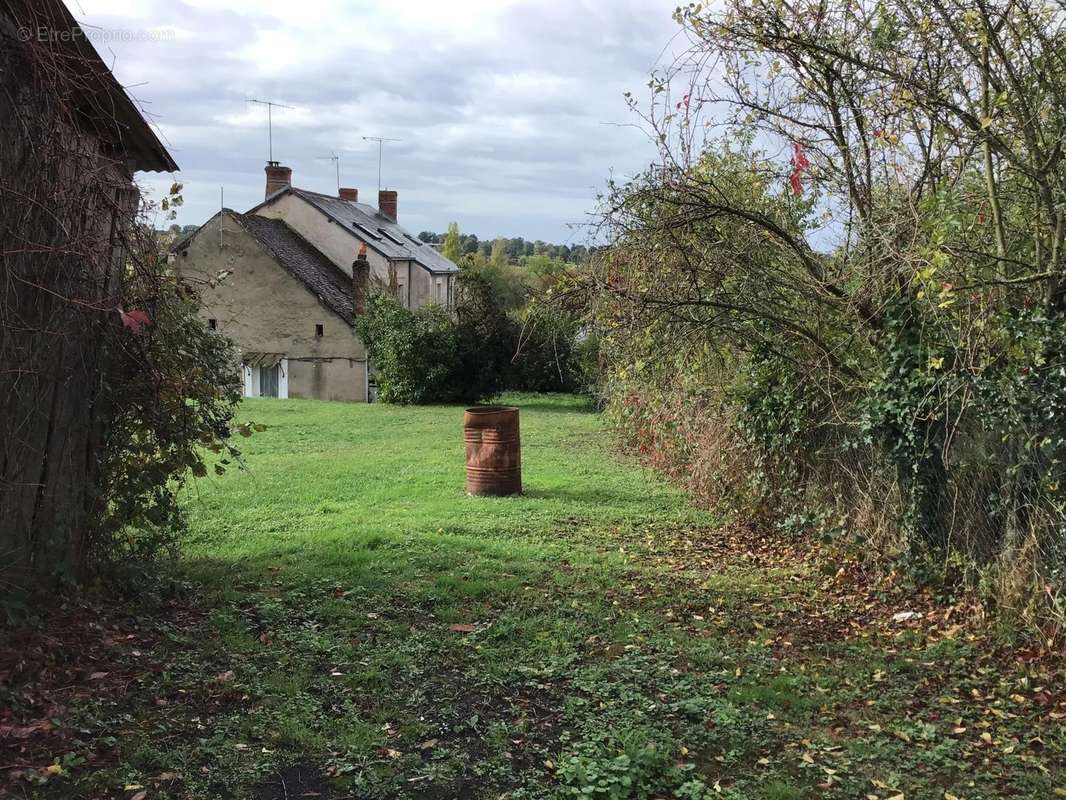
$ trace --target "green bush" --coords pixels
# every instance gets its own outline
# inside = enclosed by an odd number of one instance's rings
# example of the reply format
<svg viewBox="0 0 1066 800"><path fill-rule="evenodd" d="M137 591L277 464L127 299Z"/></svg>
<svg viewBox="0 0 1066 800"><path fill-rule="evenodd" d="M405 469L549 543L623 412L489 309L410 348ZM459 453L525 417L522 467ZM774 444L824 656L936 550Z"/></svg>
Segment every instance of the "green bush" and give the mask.
<svg viewBox="0 0 1066 800"><path fill-rule="evenodd" d="M389 292L375 292L368 301L367 312L357 320L356 329L365 344L378 382L380 398L385 402L403 404L460 402L471 403L487 400L505 389L537 391L573 391L581 385L582 357L589 349L578 350L576 324L557 312L524 315L527 324L520 325L506 309L493 280L479 271L463 271L459 276L454 314L434 305L407 311Z"/></svg>
<svg viewBox="0 0 1066 800"><path fill-rule="evenodd" d="M1066 281L1062 254L1066 215L1066 175L1045 131L1066 131L1066 78L1046 63L1059 55L1062 31L1043 5L980 8L960 18L939 5L921 20L896 0L879 3L868 15L848 5L821 17L769 0L679 6L676 16L695 48L652 82L651 108L642 112L661 144L660 161L624 185L611 184L603 222L614 238L585 281L605 363L601 385L611 415L637 450L655 465L745 521L836 537L842 531L869 544L864 550L946 592L979 588L990 609L1005 610L1046 633L1066 630L1066 593L1061 556L1066 548ZM913 79L913 59L926 58L932 83ZM671 94L681 73L693 91L681 100ZM1014 76L1014 95L997 88L1003 75ZM723 126L705 129L701 121L714 116Z"/></svg>
<svg viewBox="0 0 1066 800"><path fill-rule="evenodd" d="M413 312L406 309L391 295L381 292L372 294L367 303L367 313L357 319L356 328L365 344L377 378L380 399L387 403L410 404L445 402L454 399L455 377L459 369L457 333L453 322L439 306L428 306Z"/></svg>
<svg viewBox="0 0 1066 800"><path fill-rule="evenodd" d="M589 347L581 334L578 321L561 310L542 305L532 305L523 310L520 316L521 323L512 364L509 388L535 392L571 392L583 390L587 386L585 373Z"/></svg>
<svg viewBox="0 0 1066 800"><path fill-rule="evenodd" d="M93 567L140 567L175 547L187 524L177 496L190 476L206 476L205 450L225 454L213 467L218 474L239 459L239 452L227 441L235 431L232 422L242 394L236 349L229 340L208 329L199 315L196 297L167 274L164 260L157 256L153 232L141 228L130 235L131 260L124 291L125 307L145 313L143 327L117 325L104 344L109 367L104 376L110 422L102 453L100 487L91 519L88 558ZM246 437L262 427L246 422L235 429Z"/></svg>

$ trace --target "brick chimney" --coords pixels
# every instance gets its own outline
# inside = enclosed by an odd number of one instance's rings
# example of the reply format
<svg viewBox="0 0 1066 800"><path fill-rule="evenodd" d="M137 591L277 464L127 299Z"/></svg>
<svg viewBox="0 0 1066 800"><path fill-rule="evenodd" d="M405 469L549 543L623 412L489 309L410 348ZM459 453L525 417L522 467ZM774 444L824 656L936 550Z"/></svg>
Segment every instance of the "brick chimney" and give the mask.
<svg viewBox="0 0 1066 800"><path fill-rule="evenodd" d="M279 162L273 161L269 161L265 167L266 179L265 198L281 190L291 187L291 179L292 169L285 166L281 166Z"/></svg>
<svg viewBox="0 0 1066 800"><path fill-rule="evenodd" d="M338 195L340 199L342 199L354 202L358 202L358 188L350 188L342 187L338 189Z"/></svg>
<svg viewBox="0 0 1066 800"><path fill-rule="evenodd" d="M378 197L378 210L394 221L397 221L397 192L392 190L379 190Z"/></svg>
<svg viewBox="0 0 1066 800"><path fill-rule="evenodd" d="M370 269L366 254L367 250L365 242L361 244L357 257L352 266L353 294L353 303L355 316L360 316L364 314L366 309L366 302L368 294Z"/></svg>

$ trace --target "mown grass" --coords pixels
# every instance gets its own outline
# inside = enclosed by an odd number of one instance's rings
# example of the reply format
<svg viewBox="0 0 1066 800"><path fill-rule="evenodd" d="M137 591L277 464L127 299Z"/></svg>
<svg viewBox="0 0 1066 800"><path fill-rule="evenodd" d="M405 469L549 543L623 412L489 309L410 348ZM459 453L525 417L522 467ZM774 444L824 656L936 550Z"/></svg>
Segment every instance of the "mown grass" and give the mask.
<svg viewBox="0 0 1066 800"><path fill-rule="evenodd" d="M199 481L185 498L193 532L175 574L188 588L163 606L135 615L128 640L116 636L112 654L122 685L75 701L61 723L72 731L61 774L20 786L21 794L62 797L237 798L544 798L914 798L1053 797L1063 782L1062 686L1054 687L1042 663L994 660L977 639L937 626L892 626L881 604L848 591L847 579L795 546L728 531L640 465L618 459L600 418L576 397L512 396L521 409L525 495L498 499L465 496L460 408L401 408L271 400L247 401L241 414L269 428L242 443L247 469Z"/></svg>

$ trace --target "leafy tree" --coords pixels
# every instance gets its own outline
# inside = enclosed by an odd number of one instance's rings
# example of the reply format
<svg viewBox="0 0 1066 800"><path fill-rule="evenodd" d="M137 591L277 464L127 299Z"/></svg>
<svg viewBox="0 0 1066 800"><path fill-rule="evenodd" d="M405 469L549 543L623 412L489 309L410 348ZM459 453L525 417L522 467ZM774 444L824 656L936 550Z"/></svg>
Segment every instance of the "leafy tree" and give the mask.
<svg viewBox="0 0 1066 800"><path fill-rule="evenodd" d="M453 222L448 225L448 230L442 249L442 254L447 258L454 262L458 262L461 256L460 234L458 223Z"/></svg>
<svg viewBox="0 0 1066 800"><path fill-rule="evenodd" d="M508 243L506 239L498 238L493 241L490 257L490 262L494 267L501 268L505 267L510 263L508 249Z"/></svg>
<svg viewBox="0 0 1066 800"><path fill-rule="evenodd" d="M515 353L518 332L516 324L511 320L500 301L500 296L492 282L486 276L465 270L458 278L455 318L459 369L455 382L455 392L460 399L471 402L494 396L507 387L511 374L511 360Z"/></svg>
<svg viewBox="0 0 1066 800"><path fill-rule="evenodd" d="M385 402L401 404L420 404L456 400L455 381L458 370L456 330L453 322L439 306L432 305L413 311L406 309L390 292L374 292L368 300L366 314L357 318L356 329L366 347L377 377L380 398Z"/></svg>
<svg viewBox="0 0 1066 800"><path fill-rule="evenodd" d="M652 79L652 107L639 113L660 147L659 162L626 186L612 186L603 221L614 237L609 253L593 257L587 296L605 341L605 386L613 414L656 461L681 476L728 488L746 511L783 525L791 518L832 520L857 530L872 519L926 577L948 583L982 574L1026 591L1011 598L1014 607L1064 608L1062 592L1046 588L1066 572L1066 405L1061 401L1066 353L1066 175L1060 141L1066 129L1066 73L1061 69L1066 22L1055 5L1014 0L988 4L932 3L918 15L907 2L845 3L828 10L765 0L728 0L723 4L681 6L675 13L693 47Z"/></svg>
<svg viewBox="0 0 1066 800"><path fill-rule="evenodd" d="M585 389L592 379L592 365L588 363L589 350L581 346L584 341L577 318L560 308L535 302L521 310L518 316L521 326L515 353L512 359L512 373L509 382L510 388L536 392L572 392Z"/></svg>

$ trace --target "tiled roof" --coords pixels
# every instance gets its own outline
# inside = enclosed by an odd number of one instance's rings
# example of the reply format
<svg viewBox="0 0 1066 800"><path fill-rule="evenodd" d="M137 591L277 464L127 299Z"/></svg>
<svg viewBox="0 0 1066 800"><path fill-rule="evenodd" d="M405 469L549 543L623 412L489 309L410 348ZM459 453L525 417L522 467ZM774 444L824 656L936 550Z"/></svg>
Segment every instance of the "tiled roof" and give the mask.
<svg viewBox="0 0 1066 800"><path fill-rule="evenodd" d="M281 220L233 212L234 216L250 234L273 254L281 266L303 283L320 302L350 325L354 323L354 306L352 294L352 279L348 276L323 254Z"/></svg>
<svg viewBox="0 0 1066 800"><path fill-rule="evenodd" d="M259 208L285 192L296 194L338 224L352 236L390 260L408 260L416 262L432 273L454 273L459 271L458 267L431 245L424 243L372 206L310 191L296 188L289 188L275 194L247 213L252 214Z"/></svg>

